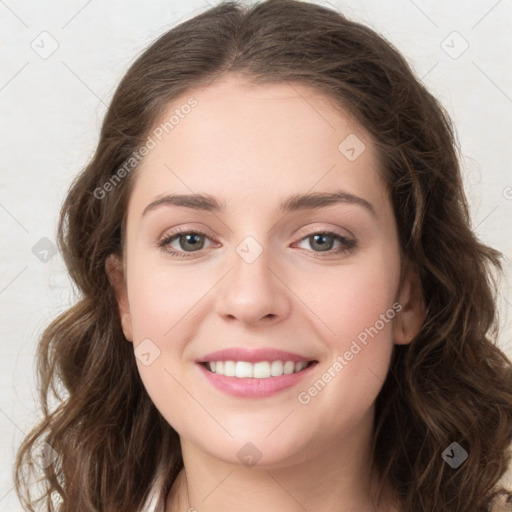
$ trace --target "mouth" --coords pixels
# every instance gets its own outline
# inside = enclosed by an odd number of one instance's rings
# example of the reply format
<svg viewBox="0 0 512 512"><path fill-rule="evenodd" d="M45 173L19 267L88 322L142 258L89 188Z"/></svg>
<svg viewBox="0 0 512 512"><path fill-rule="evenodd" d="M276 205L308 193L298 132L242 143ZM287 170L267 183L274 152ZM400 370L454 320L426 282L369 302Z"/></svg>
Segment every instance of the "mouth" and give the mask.
<svg viewBox="0 0 512 512"><path fill-rule="evenodd" d="M232 377L240 379L265 379L300 373L318 362L316 360L295 362L290 360L286 361L279 360L252 362L246 361L220 360L218 361L211 361L200 363L208 372L227 377Z"/></svg>
<svg viewBox="0 0 512 512"><path fill-rule="evenodd" d="M222 392L238 398L265 398L296 386L308 376L319 361L313 358L293 353L269 348L261 349L229 348L212 353L196 361L201 372L210 384Z"/></svg>

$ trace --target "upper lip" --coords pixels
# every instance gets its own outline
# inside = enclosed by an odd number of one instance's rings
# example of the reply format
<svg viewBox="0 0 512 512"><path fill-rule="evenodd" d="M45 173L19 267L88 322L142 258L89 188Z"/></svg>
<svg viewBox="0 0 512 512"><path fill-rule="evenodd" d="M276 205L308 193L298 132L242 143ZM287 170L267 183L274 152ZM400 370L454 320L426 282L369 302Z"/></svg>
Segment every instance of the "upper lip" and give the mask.
<svg viewBox="0 0 512 512"><path fill-rule="evenodd" d="M238 347L240 348L228 348L210 353L195 362L202 363L217 361L244 361L248 362L275 361L289 361L298 362L305 361L307 362L315 360L312 358L303 356L299 354L289 352L270 348L249 349Z"/></svg>

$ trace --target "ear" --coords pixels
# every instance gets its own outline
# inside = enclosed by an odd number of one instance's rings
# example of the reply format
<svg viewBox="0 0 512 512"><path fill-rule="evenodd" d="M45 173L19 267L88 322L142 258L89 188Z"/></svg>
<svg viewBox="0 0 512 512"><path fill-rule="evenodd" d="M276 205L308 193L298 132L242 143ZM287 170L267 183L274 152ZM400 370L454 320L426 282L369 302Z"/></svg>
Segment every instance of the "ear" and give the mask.
<svg viewBox="0 0 512 512"><path fill-rule="evenodd" d="M404 273L402 277L397 301L402 307L396 317L394 325L393 338L395 344L402 345L410 343L419 332L424 320L426 316L426 311L420 279L418 273L412 265L407 265Z"/></svg>
<svg viewBox="0 0 512 512"><path fill-rule="evenodd" d="M114 289L116 298L118 305L118 311L122 327L125 337L128 341L133 342L133 336L131 315L128 300L126 283L124 277L123 263L118 256L112 254L108 256L105 263L105 267L110 283Z"/></svg>

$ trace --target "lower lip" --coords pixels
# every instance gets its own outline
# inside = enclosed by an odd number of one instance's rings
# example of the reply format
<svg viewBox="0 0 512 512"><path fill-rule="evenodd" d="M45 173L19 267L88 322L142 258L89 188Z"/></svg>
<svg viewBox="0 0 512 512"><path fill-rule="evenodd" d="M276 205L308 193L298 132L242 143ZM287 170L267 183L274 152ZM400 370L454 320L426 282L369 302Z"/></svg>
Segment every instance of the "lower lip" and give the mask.
<svg viewBox="0 0 512 512"><path fill-rule="evenodd" d="M279 392L292 387L299 383L305 377L310 374L316 363L315 362L300 372L276 377L272 377L259 379L255 378L239 378L220 375L209 371L201 364L198 365L205 376L212 385L221 391L232 396L246 398L262 398L271 396Z"/></svg>

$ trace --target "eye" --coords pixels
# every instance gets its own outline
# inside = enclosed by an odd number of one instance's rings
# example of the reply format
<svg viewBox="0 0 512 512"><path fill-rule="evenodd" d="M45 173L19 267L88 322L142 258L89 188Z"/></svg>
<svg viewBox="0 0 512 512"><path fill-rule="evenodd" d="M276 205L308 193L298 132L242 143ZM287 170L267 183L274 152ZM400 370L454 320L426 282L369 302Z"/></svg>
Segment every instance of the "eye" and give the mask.
<svg viewBox="0 0 512 512"><path fill-rule="evenodd" d="M194 230L184 229L177 230L166 235L158 244L159 247L174 256L187 258L188 257L187 253L192 254L202 251L205 244L205 239L209 239L208 235L200 231L192 231ZM177 242L179 250L174 250L173 243Z"/></svg>
<svg viewBox="0 0 512 512"><path fill-rule="evenodd" d="M158 243L158 247L172 256L187 258L191 258L195 254L201 253L205 247L205 240L211 240L207 234L200 231L192 230L185 228L180 228L164 236ZM352 251L356 246L356 242L339 233L334 231L324 230L309 233L298 242L301 243L307 242L317 257L322 257L336 255L346 253ZM338 244L338 248L332 249L336 244Z"/></svg>
<svg viewBox="0 0 512 512"><path fill-rule="evenodd" d="M323 253L329 256L346 253L352 251L356 246L356 242L337 232L328 230L326 231L319 231L310 233L305 237L301 239L300 243L306 242L320 257L324 257ZM335 250L333 247L338 242L338 246Z"/></svg>

